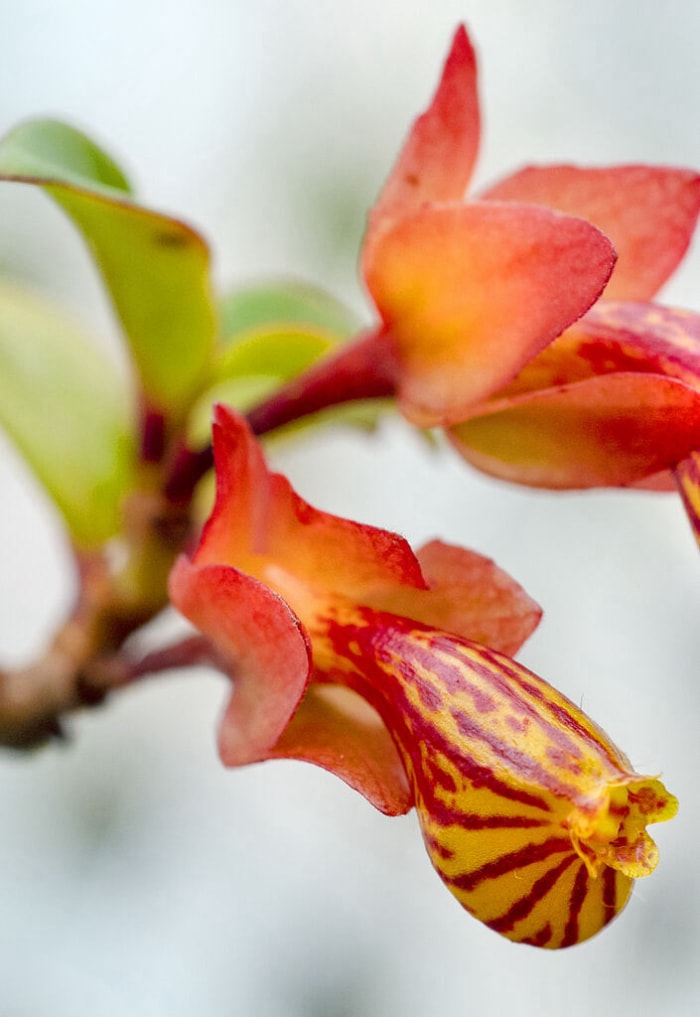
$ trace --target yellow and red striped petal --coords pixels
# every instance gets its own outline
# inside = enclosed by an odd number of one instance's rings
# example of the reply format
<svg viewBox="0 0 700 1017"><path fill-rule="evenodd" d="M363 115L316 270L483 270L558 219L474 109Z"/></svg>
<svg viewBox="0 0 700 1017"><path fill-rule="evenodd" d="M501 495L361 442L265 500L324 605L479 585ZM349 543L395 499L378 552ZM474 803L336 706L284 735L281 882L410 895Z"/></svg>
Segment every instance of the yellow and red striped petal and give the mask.
<svg viewBox="0 0 700 1017"><path fill-rule="evenodd" d="M450 429L449 440L466 460L485 473L525 485L555 489L578 489L606 486L627 486L674 466L700 446L700 392L679 381L659 375L623 372L602 375L569 385L484 404L477 415Z"/></svg>
<svg viewBox="0 0 700 1017"><path fill-rule="evenodd" d="M459 201L463 196L471 176L479 145L480 123L475 53L464 27L460 26L457 30L437 89L430 106L414 123L388 179L371 213L363 251L364 264L371 262L374 237L398 218L414 211L427 201Z"/></svg>
<svg viewBox="0 0 700 1017"><path fill-rule="evenodd" d="M538 207L505 203L478 202L460 206L428 206L402 220L377 238L372 267L367 274L367 284L396 347L399 362L398 397L405 416L420 426L446 425L463 419L469 408L506 384L533 357L590 307L603 289L616 259L610 242L590 224Z"/></svg>
<svg viewBox="0 0 700 1017"><path fill-rule="evenodd" d="M227 565L213 564L198 566L182 555L171 572L169 591L173 605L210 639L223 669L233 681L233 691L220 725L219 752L225 765L236 766L266 758L295 712L307 686L311 669L311 647L304 629L288 605L267 586Z"/></svg>
<svg viewBox="0 0 700 1017"><path fill-rule="evenodd" d="M401 815L413 808L413 795L402 760L389 732L379 715L362 697L350 689L333 685L312 685L308 690L297 712L266 758L294 759L312 763L334 774L365 797L375 808L387 815Z"/></svg>
<svg viewBox="0 0 700 1017"><path fill-rule="evenodd" d="M383 717L405 759L428 852L441 879L469 912L507 938L549 948L573 945L594 935L625 906L633 879L650 873L659 857L645 826L674 817L678 804L657 778L636 775L625 757L587 716L548 684L508 658L467 641L391 616L337 603L334 610L310 624L316 660L334 679L358 688Z"/></svg>
<svg viewBox="0 0 700 1017"><path fill-rule="evenodd" d="M527 167L487 190L482 197L487 199L523 202L546 206L588 220L600 228L614 242L619 258L605 293L606 299L643 300L651 298L674 271L686 252L700 212L700 175L691 170L634 165L605 168L586 169L568 165L553 165L541 167Z"/></svg>
<svg viewBox="0 0 700 1017"><path fill-rule="evenodd" d="M674 472L677 485L696 540L700 546L700 451L694 451L679 463Z"/></svg>

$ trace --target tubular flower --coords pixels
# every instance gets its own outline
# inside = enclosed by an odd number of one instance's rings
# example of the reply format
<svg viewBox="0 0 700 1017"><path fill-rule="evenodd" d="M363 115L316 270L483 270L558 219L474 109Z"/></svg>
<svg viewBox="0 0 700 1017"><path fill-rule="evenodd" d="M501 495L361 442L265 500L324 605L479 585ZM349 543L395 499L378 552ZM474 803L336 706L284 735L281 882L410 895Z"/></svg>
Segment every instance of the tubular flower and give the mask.
<svg viewBox="0 0 700 1017"><path fill-rule="evenodd" d="M491 199L533 201L588 217L612 237L620 256L603 297L588 313L522 369L514 381L471 410L464 421L451 430L452 442L466 459L484 471L520 483L549 488L578 488L631 485L658 489L673 488L673 471L698 540L700 536L700 488L698 475L700 440L700 315L661 306L651 300L685 254L700 211L700 176L690 171L627 166L609 170L581 170L567 166L525 169L488 192Z"/></svg>
<svg viewBox="0 0 700 1017"><path fill-rule="evenodd" d="M609 922L626 905L633 879L653 871L658 855L645 826L674 816L677 803L656 777L639 776L603 732L566 698L510 658L539 621L540 610L508 576L482 556L434 541L415 554L399 536L317 511L300 499L282 476L269 473L256 443L242 419L220 406L214 416L217 501L195 552L179 560L171 576L171 601L210 640L212 658L232 679L233 691L221 723L218 746L224 763L231 766L272 758L302 758L334 772L386 813L399 814L415 806L431 861L445 884L469 912L508 938L552 948L584 941Z"/></svg>
<svg viewBox="0 0 700 1017"><path fill-rule="evenodd" d="M528 202L464 199L479 148L480 122L475 54L464 27L458 28L436 92L428 109L416 120L370 216L361 256L363 278L379 315L379 323L249 416L258 434L333 402L394 393L405 416L420 427L447 425L464 419L467 409L510 381L521 368L594 303L608 280L615 261L614 247L601 231L584 220Z"/></svg>

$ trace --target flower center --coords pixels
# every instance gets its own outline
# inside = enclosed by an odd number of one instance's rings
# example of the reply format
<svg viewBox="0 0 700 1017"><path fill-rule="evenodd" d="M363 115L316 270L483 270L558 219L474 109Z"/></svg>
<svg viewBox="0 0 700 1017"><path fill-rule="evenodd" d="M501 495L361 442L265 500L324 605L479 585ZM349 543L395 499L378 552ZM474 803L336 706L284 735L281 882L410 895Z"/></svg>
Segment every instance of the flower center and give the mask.
<svg viewBox="0 0 700 1017"><path fill-rule="evenodd" d="M672 818L677 810L677 800L667 792L659 781L646 779L608 787L597 806L590 809L575 808L568 818L567 823L573 846L586 865L591 876L595 878L606 865L632 878L636 878L650 874L658 863L658 849L646 830L646 825Z"/></svg>

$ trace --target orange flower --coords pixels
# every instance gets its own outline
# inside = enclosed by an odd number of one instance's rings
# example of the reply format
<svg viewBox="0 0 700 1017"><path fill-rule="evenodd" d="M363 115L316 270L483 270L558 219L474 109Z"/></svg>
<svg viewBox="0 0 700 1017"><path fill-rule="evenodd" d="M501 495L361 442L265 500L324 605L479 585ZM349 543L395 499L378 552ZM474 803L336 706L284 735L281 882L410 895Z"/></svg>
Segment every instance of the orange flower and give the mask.
<svg viewBox="0 0 700 1017"><path fill-rule="evenodd" d="M661 307L650 301L684 256L700 213L700 175L691 170L633 165L594 169L562 165L524 168L470 201L462 201L478 153L479 123L475 57L464 28L457 30L434 100L413 126L371 216L362 254L364 278L381 317L380 324L283 390L249 416L258 434L303 414L346 399L395 394L402 412L418 426L446 426L453 446L474 466L495 476L531 486L561 488L632 485L659 488L678 486L700 542L700 316Z"/></svg>
<svg viewBox="0 0 700 1017"><path fill-rule="evenodd" d="M673 487L672 469L699 541L700 535L700 315L660 306L650 300L685 255L700 209L700 176L692 171L632 166L595 170L556 166L526 169L487 192L490 199L537 202L590 218L612 238L620 256L602 299L586 315L523 368L514 381L471 410L450 433L453 444L469 462L488 473L523 484L559 489L633 485L660 489Z"/></svg>
<svg viewBox="0 0 700 1017"><path fill-rule="evenodd" d="M223 762L232 766L272 758L304 758L334 772L386 813L399 814L415 805L431 861L448 888L469 912L508 938L548 947L568 946L594 934L624 907L634 878L652 872L658 857L645 825L673 817L677 803L656 778L636 775L625 758L584 714L553 688L510 658L539 621L539 609L507 575L482 556L434 541L415 555L399 536L320 512L301 500L282 476L269 473L252 435L240 417L219 406L213 426L218 498L193 557L179 559L171 578L171 600L212 643L212 658L232 679L234 689L220 725L219 746Z"/></svg>
<svg viewBox="0 0 700 1017"><path fill-rule="evenodd" d="M529 203L464 199L480 143L475 54L464 28L458 28L435 95L428 110L416 120L370 217L361 257L364 279L379 316L379 323L334 356L322 362L249 415L254 431L261 433L304 414L338 402L375 395L396 394L402 412L419 427L446 425L462 420L470 408L513 379L520 369L593 304L608 280L616 258L611 242L589 222Z"/></svg>

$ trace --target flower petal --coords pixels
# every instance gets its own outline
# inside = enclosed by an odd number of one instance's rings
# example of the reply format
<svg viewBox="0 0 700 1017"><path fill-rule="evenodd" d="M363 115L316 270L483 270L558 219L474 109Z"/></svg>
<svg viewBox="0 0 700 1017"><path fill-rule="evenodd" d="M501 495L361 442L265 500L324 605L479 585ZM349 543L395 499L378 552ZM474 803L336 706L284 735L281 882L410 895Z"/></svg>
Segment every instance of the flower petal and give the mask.
<svg viewBox="0 0 700 1017"><path fill-rule="evenodd" d="M400 365L399 398L407 418L422 427L452 423L464 417L466 409L510 381L522 366L589 308L604 287L616 258L610 242L590 224L536 207L505 203L478 202L461 206L428 206L404 219L377 239L372 268L367 277L368 287L395 342Z"/></svg>
<svg viewBox="0 0 700 1017"><path fill-rule="evenodd" d="M413 797L401 758L386 727L377 713L367 702L350 689L328 685L311 685L299 709L267 757L303 760L317 765L339 777L360 793L378 810L389 815L405 814L413 805Z"/></svg>
<svg viewBox="0 0 700 1017"><path fill-rule="evenodd" d="M363 254L365 266L371 261L374 236L390 225L394 220L417 209L426 201L459 201L463 196L470 178L477 155L480 130L476 59L474 51L464 26L457 29L437 90L429 108L415 121L391 173L371 213Z"/></svg>
<svg viewBox="0 0 700 1017"><path fill-rule="evenodd" d="M496 395L500 399L560 386L606 374L621 372L634 372L664 375L700 389L700 315L647 302L615 301L604 300L597 303L587 314L523 367L515 379Z"/></svg>
<svg viewBox="0 0 700 1017"><path fill-rule="evenodd" d="M700 211L700 175L691 170L633 165L605 168L584 169L569 165L554 165L542 167L527 167L487 190L483 197L492 200L509 200L543 205L591 221L614 242L619 258L612 277L605 291L605 298L643 300L652 297L673 272L687 251Z"/></svg>
<svg viewBox="0 0 700 1017"><path fill-rule="evenodd" d="M417 560L406 541L397 535L384 530L350 521L313 508L296 494L285 477L268 471L260 449L244 419L225 406L215 408L213 435L217 482L216 504L205 529L195 559L197 563L230 563L263 580L270 564L318 587L340 588L348 595L361 595L366 588L398 583L423 590L426 585Z"/></svg>
<svg viewBox="0 0 700 1017"><path fill-rule="evenodd" d="M659 375L624 373L602 375L572 384L481 406L479 414L451 429L449 439L465 459L485 473L522 484L557 489L628 485L673 466L700 445L700 393L681 382Z"/></svg>
<svg viewBox="0 0 700 1017"><path fill-rule="evenodd" d="M310 624L316 656L376 705L404 757L428 853L443 882L469 912L509 939L552 948L567 946L593 936L625 906L633 878L650 873L657 861L656 848L646 832L646 825L672 818L678 804L657 779L634 774L626 758L587 716L546 682L503 655L456 637L392 616L338 603L334 611Z"/></svg>
<svg viewBox="0 0 700 1017"><path fill-rule="evenodd" d="M700 451L694 451L677 466L675 472L675 479L696 540L700 546Z"/></svg>
<svg viewBox="0 0 700 1017"><path fill-rule="evenodd" d="M220 725L219 749L222 760L229 767L265 759L288 724L305 691L311 669L311 647L301 623L282 599L261 583L225 565L195 566L184 556L177 561L170 578L170 594L173 605L210 639L220 657L222 667L233 681L233 691Z"/></svg>
<svg viewBox="0 0 700 1017"><path fill-rule="evenodd" d="M543 611L512 578L491 560L475 552L434 539L419 550L417 556L430 589L423 591L395 587L383 596L368 594L365 602L377 609L401 615L430 626L452 632L510 654L515 653L538 625Z"/></svg>

